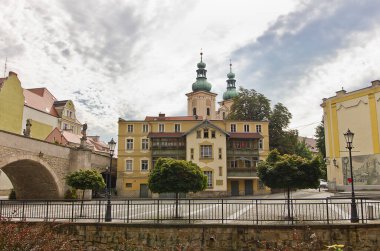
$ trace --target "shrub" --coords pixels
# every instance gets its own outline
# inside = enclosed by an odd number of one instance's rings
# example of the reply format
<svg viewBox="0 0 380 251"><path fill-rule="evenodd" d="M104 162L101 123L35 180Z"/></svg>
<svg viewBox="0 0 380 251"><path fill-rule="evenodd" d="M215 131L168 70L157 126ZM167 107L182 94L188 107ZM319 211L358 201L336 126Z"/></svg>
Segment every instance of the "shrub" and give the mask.
<svg viewBox="0 0 380 251"><path fill-rule="evenodd" d="M64 196L65 199L76 199L78 198L77 194L77 190L75 189L67 189Z"/></svg>

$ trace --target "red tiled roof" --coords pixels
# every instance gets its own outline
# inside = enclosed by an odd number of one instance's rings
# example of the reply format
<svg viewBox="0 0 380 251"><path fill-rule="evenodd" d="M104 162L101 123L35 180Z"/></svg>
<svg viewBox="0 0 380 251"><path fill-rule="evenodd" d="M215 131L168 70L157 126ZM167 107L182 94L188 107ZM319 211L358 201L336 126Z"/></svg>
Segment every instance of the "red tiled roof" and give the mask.
<svg viewBox="0 0 380 251"><path fill-rule="evenodd" d="M36 88L32 89L24 89L23 91L25 99L25 105L56 117L58 117L58 114L54 107L54 103L57 99L45 88Z"/></svg>
<svg viewBox="0 0 380 251"><path fill-rule="evenodd" d="M187 120L185 121L197 120L201 120L203 119L202 116L198 116L196 120L195 116L177 116L169 117L161 116L163 117L155 116L146 116L145 121L180 121Z"/></svg>
<svg viewBox="0 0 380 251"><path fill-rule="evenodd" d="M181 133L149 133L147 137L150 138L178 138L183 136L185 134Z"/></svg>
<svg viewBox="0 0 380 251"><path fill-rule="evenodd" d="M259 139L264 137L259 133L240 133L232 132L230 133L229 134L230 138L241 138L245 139L243 138L250 139Z"/></svg>

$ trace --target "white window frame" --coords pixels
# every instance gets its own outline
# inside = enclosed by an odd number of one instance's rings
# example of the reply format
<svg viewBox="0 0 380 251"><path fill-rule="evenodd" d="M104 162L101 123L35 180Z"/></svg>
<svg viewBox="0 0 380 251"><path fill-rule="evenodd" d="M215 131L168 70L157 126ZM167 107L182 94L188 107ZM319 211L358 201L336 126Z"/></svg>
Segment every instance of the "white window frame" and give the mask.
<svg viewBox="0 0 380 251"><path fill-rule="evenodd" d="M140 161L141 165L140 168L141 172L148 172L149 170L149 161L147 160L142 160ZM145 166L146 166L146 168L142 168Z"/></svg>
<svg viewBox="0 0 380 251"><path fill-rule="evenodd" d="M181 124L174 124L174 131L177 132L181 132Z"/></svg>
<svg viewBox="0 0 380 251"><path fill-rule="evenodd" d="M213 152L212 145L201 145L200 148L200 158L205 159L211 159L213 156Z"/></svg>
<svg viewBox="0 0 380 251"><path fill-rule="evenodd" d="M134 129L132 124L128 124L127 127L127 132L129 133L133 133L133 129Z"/></svg>
<svg viewBox="0 0 380 251"><path fill-rule="evenodd" d="M256 125L256 132L261 133L262 131L262 126L260 125Z"/></svg>
<svg viewBox="0 0 380 251"><path fill-rule="evenodd" d="M149 150L149 139L147 138L142 138L141 141L141 149L144 150Z"/></svg>
<svg viewBox="0 0 380 251"><path fill-rule="evenodd" d="M230 126L231 132L236 132L236 124L231 124Z"/></svg>
<svg viewBox="0 0 380 251"><path fill-rule="evenodd" d="M133 160L127 159L125 162L125 171L128 172L132 172L133 170Z"/></svg>
<svg viewBox="0 0 380 251"><path fill-rule="evenodd" d="M211 171L206 171L202 172L207 176L207 188L213 188L213 172Z"/></svg>
<svg viewBox="0 0 380 251"><path fill-rule="evenodd" d="M143 124L142 127L142 132L149 132L149 125L147 124Z"/></svg>
<svg viewBox="0 0 380 251"><path fill-rule="evenodd" d="M159 124L159 132L165 132L165 124Z"/></svg>
<svg viewBox="0 0 380 251"><path fill-rule="evenodd" d="M250 129L249 126L250 128L249 124L244 124L244 132L249 132L250 130Z"/></svg>
<svg viewBox="0 0 380 251"><path fill-rule="evenodd" d="M128 151L134 150L133 149L134 140L131 138L127 138L126 141L126 148L124 148Z"/></svg>

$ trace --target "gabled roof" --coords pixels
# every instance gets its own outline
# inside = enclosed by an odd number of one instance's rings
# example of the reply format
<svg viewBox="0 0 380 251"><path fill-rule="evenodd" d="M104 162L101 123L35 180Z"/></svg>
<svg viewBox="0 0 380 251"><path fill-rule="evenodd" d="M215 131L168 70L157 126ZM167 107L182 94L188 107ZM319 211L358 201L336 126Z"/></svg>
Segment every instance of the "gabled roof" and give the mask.
<svg viewBox="0 0 380 251"><path fill-rule="evenodd" d="M65 106L68 101L69 100L63 100L61 101L55 101L54 104L55 107Z"/></svg>
<svg viewBox="0 0 380 251"><path fill-rule="evenodd" d="M191 133L201 127L205 127L205 126L213 128L219 131L228 136L229 134L225 131L208 120L205 120L200 123L184 134L185 135L187 135Z"/></svg>
<svg viewBox="0 0 380 251"><path fill-rule="evenodd" d="M45 88L35 88L33 89L23 89L23 93L25 98L24 105L49 114L53 116L58 117L58 114L54 107L54 103L57 99Z"/></svg>

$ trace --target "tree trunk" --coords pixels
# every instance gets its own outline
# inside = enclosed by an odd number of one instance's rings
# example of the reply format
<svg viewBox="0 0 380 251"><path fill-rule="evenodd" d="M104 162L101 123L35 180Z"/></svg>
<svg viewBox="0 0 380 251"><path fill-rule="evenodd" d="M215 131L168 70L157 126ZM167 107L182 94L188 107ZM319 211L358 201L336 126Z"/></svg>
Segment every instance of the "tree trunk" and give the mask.
<svg viewBox="0 0 380 251"><path fill-rule="evenodd" d="M84 189L82 193L81 204L80 213L80 217L83 217L83 207L84 199L85 191Z"/></svg>
<svg viewBox="0 0 380 251"><path fill-rule="evenodd" d="M179 218L178 209L179 195L178 191L176 194L176 207L175 212L176 210L175 217L175 218Z"/></svg>

